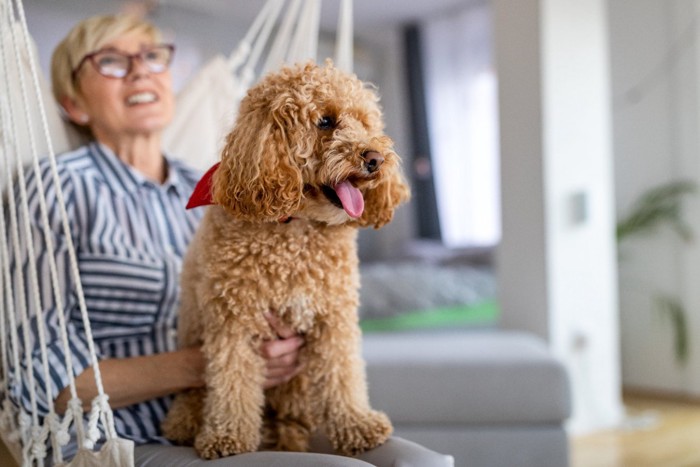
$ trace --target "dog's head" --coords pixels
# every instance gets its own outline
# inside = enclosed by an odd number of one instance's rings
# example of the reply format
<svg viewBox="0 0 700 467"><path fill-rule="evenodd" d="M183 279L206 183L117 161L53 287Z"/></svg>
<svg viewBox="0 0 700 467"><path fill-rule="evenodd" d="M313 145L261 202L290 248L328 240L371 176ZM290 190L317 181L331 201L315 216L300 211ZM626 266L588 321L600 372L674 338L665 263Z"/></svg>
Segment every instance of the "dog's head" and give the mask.
<svg viewBox="0 0 700 467"><path fill-rule="evenodd" d="M257 85L249 90L241 104L236 124L227 138L220 165L213 176L212 197L214 202L223 206L233 215L244 220L259 222L272 222L292 216L333 224L354 222L360 225L380 227L390 221L395 207L409 198L409 191L400 170L400 160L393 150L393 141L383 133L383 123L377 95L356 77L340 71L329 62L324 67L311 64L285 68L279 72L268 75Z"/></svg>

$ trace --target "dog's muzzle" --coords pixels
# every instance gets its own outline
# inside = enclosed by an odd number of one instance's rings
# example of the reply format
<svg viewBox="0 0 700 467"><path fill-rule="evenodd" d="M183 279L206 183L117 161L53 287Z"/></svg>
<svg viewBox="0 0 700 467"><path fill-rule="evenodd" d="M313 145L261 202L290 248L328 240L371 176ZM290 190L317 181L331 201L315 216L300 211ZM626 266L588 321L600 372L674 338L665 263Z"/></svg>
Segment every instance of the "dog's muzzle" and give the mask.
<svg viewBox="0 0 700 467"><path fill-rule="evenodd" d="M370 173L376 172L380 168L384 161L384 157L380 153L376 151L365 151L362 155L364 162L364 168Z"/></svg>

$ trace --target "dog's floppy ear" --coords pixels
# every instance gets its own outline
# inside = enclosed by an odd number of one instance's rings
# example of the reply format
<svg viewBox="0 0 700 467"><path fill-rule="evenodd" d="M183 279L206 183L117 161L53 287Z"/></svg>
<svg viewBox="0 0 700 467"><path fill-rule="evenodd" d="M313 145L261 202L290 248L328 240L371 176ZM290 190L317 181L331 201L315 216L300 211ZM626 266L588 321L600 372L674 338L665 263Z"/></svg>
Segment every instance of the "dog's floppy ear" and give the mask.
<svg viewBox="0 0 700 467"><path fill-rule="evenodd" d="M241 110L235 128L228 136L222 154L222 161L213 178L212 189L213 202L223 206L237 218L252 221L276 221L291 214L297 210L302 199L303 187L302 173L295 160L284 123L276 112L268 110L261 106L252 109L242 104Z"/></svg>
<svg viewBox="0 0 700 467"><path fill-rule="evenodd" d="M386 156L386 161L382 167L382 170L386 170L385 174L374 188L369 189L364 193L365 201L365 208L363 213L358 222L362 227L373 225L375 228L379 228L391 221L395 208L400 204L410 199L410 192L407 184L400 169L398 156L393 153Z"/></svg>

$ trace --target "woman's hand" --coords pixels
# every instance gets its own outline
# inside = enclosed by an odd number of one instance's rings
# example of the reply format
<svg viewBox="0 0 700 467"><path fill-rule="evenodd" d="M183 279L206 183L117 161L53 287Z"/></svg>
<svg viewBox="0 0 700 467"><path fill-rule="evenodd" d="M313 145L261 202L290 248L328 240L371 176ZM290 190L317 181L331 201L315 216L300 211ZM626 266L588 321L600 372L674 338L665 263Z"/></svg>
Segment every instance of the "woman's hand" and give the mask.
<svg viewBox="0 0 700 467"><path fill-rule="evenodd" d="M298 360L299 354L299 350L304 344L304 339L293 330L280 322L278 318L274 316L270 313L266 313L265 316L272 329L278 335L277 339L270 340L263 342L261 349L261 353L266 362L266 368L265 381L263 385L263 389L268 389L289 381L301 371L302 367Z"/></svg>

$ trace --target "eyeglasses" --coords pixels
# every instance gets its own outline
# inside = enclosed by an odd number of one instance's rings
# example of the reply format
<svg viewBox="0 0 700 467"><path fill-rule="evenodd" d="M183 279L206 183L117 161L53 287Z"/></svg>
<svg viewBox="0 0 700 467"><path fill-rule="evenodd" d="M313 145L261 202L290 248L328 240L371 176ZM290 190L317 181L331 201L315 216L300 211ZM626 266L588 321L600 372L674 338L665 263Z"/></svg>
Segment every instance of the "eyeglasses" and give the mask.
<svg viewBox="0 0 700 467"><path fill-rule="evenodd" d="M113 78L123 78L131 72L134 59L139 58L141 61L151 73L161 73L167 70L172 60L174 52L174 46L170 44L159 44L147 48L135 54L127 54L111 49L99 50L86 55L82 59L72 71L71 77L74 82L78 72L86 61L90 61L97 72L106 77Z"/></svg>

